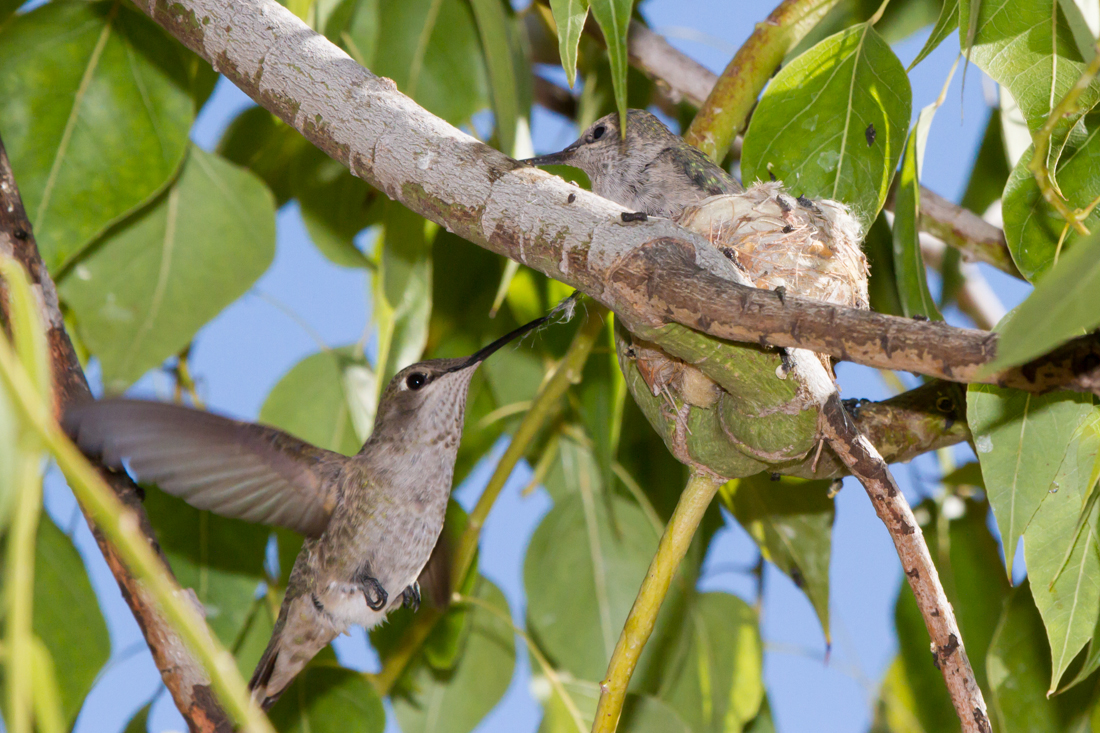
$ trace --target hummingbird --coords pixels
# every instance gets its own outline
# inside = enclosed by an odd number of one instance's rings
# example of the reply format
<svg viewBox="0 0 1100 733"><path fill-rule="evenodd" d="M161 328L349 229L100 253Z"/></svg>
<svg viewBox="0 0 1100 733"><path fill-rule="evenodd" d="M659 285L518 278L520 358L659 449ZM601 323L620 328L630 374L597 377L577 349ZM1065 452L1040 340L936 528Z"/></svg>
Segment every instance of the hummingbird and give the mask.
<svg viewBox="0 0 1100 733"><path fill-rule="evenodd" d="M306 536L290 574L286 592L270 641L249 683L253 699L268 710L300 671L326 644L355 624L370 630L401 603L416 610L420 602L419 579L443 528L471 377L481 363L497 350L548 321L545 316L513 331L466 358L430 359L398 371L380 397L373 431L359 453L350 457L314 446L272 427L235 420L185 406L130 399L95 400L70 408L63 417L64 427L84 452L121 471L126 466L138 481L153 484L197 508L233 518L290 528Z"/></svg>
<svg viewBox="0 0 1100 733"><path fill-rule="evenodd" d="M594 193L643 214L676 219L685 207L713 195L739 193L744 189L731 175L667 128L657 117L643 110L629 109L627 117L627 136L622 139L617 114L611 114L597 120L573 143L559 152L524 160L531 165L569 165L583 170L589 177Z"/></svg>

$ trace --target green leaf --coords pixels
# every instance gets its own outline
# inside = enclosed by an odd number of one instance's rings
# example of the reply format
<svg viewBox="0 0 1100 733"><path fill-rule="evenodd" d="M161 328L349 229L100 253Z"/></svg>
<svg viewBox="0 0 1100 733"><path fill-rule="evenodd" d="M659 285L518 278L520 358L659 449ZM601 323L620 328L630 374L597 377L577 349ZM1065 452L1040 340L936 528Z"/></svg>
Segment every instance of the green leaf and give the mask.
<svg viewBox="0 0 1100 733"><path fill-rule="evenodd" d="M1010 577L1017 543L1040 506L1047 497L1078 426L1093 413L1092 396L1065 392L1036 395L990 385L972 384L968 387L967 414L988 496L1002 537L1007 571Z"/></svg>
<svg viewBox="0 0 1100 733"><path fill-rule="evenodd" d="M419 359L427 342L428 327L432 308L432 246L428 228L434 234L436 227L397 202L387 202L384 216L384 231L380 243L381 255L373 286L375 308L373 317L378 329L378 361L377 366L379 394L396 372Z"/></svg>
<svg viewBox="0 0 1100 733"><path fill-rule="evenodd" d="M997 111L991 109L977 156L972 167L968 183L960 204L980 216L984 214L994 202L1000 199L1007 183L1010 169L1004 142L1001 116Z"/></svg>
<svg viewBox="0 0 1100 733"><path fill-rule="evenodd" d="M192 589L205 610L206 622L223 644L232 649L254 616L254 602L260 583L266 580L264 569L265 550L271 533L270 528L194 509L181 500L151 488L146 494L144 505L155 530L158 540L180 585ZM250 675L262 649L253 657L238 656L238 665L243 675Z"/></svg>
<svg viewBox="0 0 1100 733"><path fill-rule="evenodd" d="M829 569L831 554L831 533L835 515L835 504L828 494L832 482L827 480L809 481L783 476L779 481L772 481L768 474L759 474L738 482L731 501L723 488L722 498L739 522L756 541L764 557L786 573L806 594L816 611L826 638L830 638L829 623Z"/></svg>
<svg viewBox="0 0 1100 733"><path fill-rule="evenodd" d="M512 157L517 154L515 149L517 124L519 118L517 76L508 29L509 19L502 0L470 0L480 34L483 54L488 67L497 132L501 150Z"/></svg>
<svg viewBox="0 0 1100 733"><path fill-rule="evenodd" d="M1021 272L1030 282L1037 282L1053 266L1056 259L1077 245L1082 236L1070 228L1062 243L1066 222L1044 199L1033 176L1027 168L1032 152L1030 147L1013 170L1004 189L1003 206L1004 230L1010 253ZM1071 209L1085 207L1100 195L1100 178L1095 173L1100 167L1100 115L1090 115L1085 121L1087 136L1078 144L1071 143L1058 162L1056 178ZM1100 228L1100 207L1096 207L1083 222L1092 232Z"/></svg>
<svg viewBox="0 0 1100 733"><path fill-rule="evenodd" d="M376 200L376 191L364 181L352 175L348 169L313 146L307 146L293 166L299 173L293 177L292 191L299 202L303 221L313 243L326 258L339 266L373 269L375 264L355 245L355 237L364 229L377 222L382 209L372 205Z"/></svg>
<svg viewBox="0 0 1100 733"><path fill-rule="evenodd" d="M929 37L918 54L910 64L906 71L910 71L939 46L942 41L954 32L959 27L959 0L944 0L934 27Z"/></svg>
<svg viewBox="0 0 1100 733"><path fill-rule="evenodd" d="M1028 297L1016 310L1001 332L996 357L985 369L991 371L1024 363L1049 351L1064 342L1088 332L1100 325L1100 235L1095 235L1078 243L1047 273Z"/></svg>
<svg viewBox="0 0 1100 733"><path fill-rule="evenodd" d="M785 66L769 84L754 113L745 137L742 162L745 181L766 180L773 174L794 194L837 200L847 204L865 229L873 222L884 202L904 144L911 108L910 83L901 64L884 40L868 24L861 24L823 40Z"/></svg>
<svg viewBox="0 0 1100 733"><path fill-rule="evenodd" d="M898 292L904 316L911 317L919 315L934 320L944 320L927 285L926 269L919 242L920 181L927 136L937 105L933 104L922 109L907 142L901 166L895 203L895 217L893 227L893 260Z"/></svg>
<svg viewBox="0 0 1100 733"><path fill-rule="evenodd" d="M251 171L261 178L275 196L276 206L281 207L294 196L295 188L302 173L299 163L308 149L316 149L296 130L261 107L250 107L233 119L218 144L216 152L228 161Z"/></svg>
<svg viewBox="0 0 1100 733"><path fill-rule="evenodd" d="M82 561L71 541L53 522L44 518L39 523L36 544L33 632L44 644L52 660L59 689L63 715L70 726L75 720L87 695L110 654L108 631Z"/></svg>
<svg viewBox="0 0 1100 733"><path fill-rule="evenodd" d="M562 497L555 496L555 507L545 516L531 539L523 570L528 600L528 628L557 668L581 679L601 679L622 628L658 543L658 536L639 506L616 495L607 496L593 493L598 486L598 470L593 464L590 470L579 474L580 484L574 492ZM562 463L570 460L566 440L561 440ZM655 635L659 636L669 613L660 615ZM670 596L678 594L675 581L670 590ZM644 654L651 654L655 649L649 646ZM638 666L646 667L645 655ZM665 604L676 605L671 597Z"/></svg>
<svg viewBox="0 0 1100 733"><path fill-rule="evenodd" d="M362 673L336 666L334 661L323 664L314 663L301 672L269 714L275 728L283 733L382 733L386 726L386 716L382 701L374 687Z"/></svg>
<svg viewBox="0 0 1100 733"><path fill-rule="evenodd" d="M740 731L759 711L765 694L762 676L763 647L760 637L756 612L741 599L726 593L703 593L693 598L686 613L682 629L670 662L663 665L664 681L658 697L674 709L693 731Z"/></svg>
<svg viewBox="0 0 1100 733"><path fill-rule="evenodd" d="M1067 94L1085 70L1085 65L1064 14L1056 6L1056 0L983 0L978 6L975 36L969 59L1009 91L1019 106L1033 136L1045 122L1053 106ZM1100 98L1100 80L1094 79L1079 99L1078 112L1060 119L1052 136L1050 164L1056 163L1063 144L1076 123ZM960 28L968 28L972 17L971 2L961 2ZM1073 188L1058 178L1063 192ZM1056 28L1052 22L1056 17Z"/></svg>
<svg viewBox="0 0 1100 733"><path fill-rule="evenodd" d="M628 64L627 39L633 0L589 0L590 9L604 36L608 52L616 104L620 119L620 128L624 139L627 132L626 116L628 107L627 98L627 76Z"/></svg>
<svg viewBox="0 0 1100 733"><path fill-rule="evenodd" d="M136 712L128 723L123 733L147 733L148 727L148 717L152 703L148 703Z"/></svg>
<svg viewBox="0 0 1100 733"><path fill-rule="evenodd" d="M893 250L893 234L884 214L880 212L864 239L863 248L868 260L870 271L868 287L871 309L876 312L902 316L902 308L895 270Z"/></svg>
<svg viewBox="0 0 1100 733"><path fill-rule="evenodd" d="M194 117L190 88L191 79L176 42L145 16L117 2L72 2L64 0L50 3L12 19L0 32L0 128L42 256L54 274L111 224L116 223L169 183L185 157L188 132Z"/></svg>
<svg viewBox="0 0 1100 733"><path fill-rule="evenodd" d="M1049 647L1041 618L1033 602L1030 590L1026 581L1011 592L987 656L987 665L991 695L991 717L996 718L996 730L1006 733L1063 733L1074 730L1086 719L1096 698L1096 690L1083 686L1048 699L1046 692L1051 672Z"/></svg>
<svg viewBox="0 0 1100 733"><path fill-rule="evenodd" d="M380 0L376 10L370 2L356 11L346 38L362 57L355 57L379 75L391 78L401 90L430 111L454 124L465 124L474 113L489 106L490 97L488 75L476 24L469 4L460 0ZM365 12L368 19L359 18ZM376 14L377 26L372 22Z"/></svg>
<svg viewBox="0 0 1100 733"><path fill-rule="evenodd" d="M577 54L580 40L588 13L588 0L550 0L550 7L556 24L559 43L559 53L563 69L570 87L574 88L576 77Z"/></svg>
<svg viewBox="0 0 1100 733"><path fill-rule="evenodd" d="M0 535L4 532L9 524L13 503L17 494L17 482L18 468L21 464L20 434L21 426L8 393L8 386L0 384Z"/></svg>
<svg viewBox="0 0 1100 733"><path fill-rule="evenodd" d="M100 360L106 390L120 393L148 370L185 348L202 326L249 289L273 260L275 243L274 206L270 193L255 176L195 147L176 183L149 208L109 234L58 283L61 295L75 312L82 340Z"/></svg>
<svg viewBox="0 0 1100 733"><path fill-rule="evenodd" d="M403 733L466 733L472 730L499 701L511 682L515 661L515 636L512 625L482 607L473 607L470 611L470 630L462 654L453 670L440 672L423 663L412 676L415 693L412 698L398 697L392 703ZM505 614L509 613L506 599L496 586L483 578L479 582L475 595Z"/></svg>
<svg viewBox="0 0 1100 733"><path fill-rule="evenodd" d="M1052 653L1053 674L1050 683L1050 692L1054 691L1067 668L1091 637L1100 615L1100 552L1098 548L1100 507L1085 504L1092 485L1092 473L1100 447L1100 434L1096 429L1100 412L1094 407L1091 416L1074 434L1064 454L1064 459L1047 495L1024 533L1024 551L1034 600L1046 627ZM1080 532L1072 531L1083 511L1088 513Z"/></svg>
<svg viewBox="0 0 1100 733"><path fill-rule="evenodd" d="M259 415L260 422L278 427L317 446L348 455L357 453L368 436L373 424L377 393L373 375L360 349L350 346L313 354L300 361L283 376L267 396Z"/></svg>

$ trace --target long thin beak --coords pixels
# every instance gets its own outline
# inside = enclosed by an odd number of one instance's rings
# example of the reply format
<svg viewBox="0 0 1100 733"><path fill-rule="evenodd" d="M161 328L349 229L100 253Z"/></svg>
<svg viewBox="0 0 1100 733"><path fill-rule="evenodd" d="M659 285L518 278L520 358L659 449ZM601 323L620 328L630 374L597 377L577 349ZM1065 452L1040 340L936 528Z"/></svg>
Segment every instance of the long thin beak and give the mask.
<svg viewBox="0 0 1100 733"><path fill-rule="evenodd" d="M467 359L449 371L457 371L478 365L489 356L510 342L523 336L547 322L551 316L545 316L528 323L501 337L478 351Z"/></svg>
<svg viewBox="0 0 1100 733"><path fill-rule="evenodd" d="M572 157L574 146L571 146L561 151L520 161L532 166L553 165L569 165Z"/></svg>

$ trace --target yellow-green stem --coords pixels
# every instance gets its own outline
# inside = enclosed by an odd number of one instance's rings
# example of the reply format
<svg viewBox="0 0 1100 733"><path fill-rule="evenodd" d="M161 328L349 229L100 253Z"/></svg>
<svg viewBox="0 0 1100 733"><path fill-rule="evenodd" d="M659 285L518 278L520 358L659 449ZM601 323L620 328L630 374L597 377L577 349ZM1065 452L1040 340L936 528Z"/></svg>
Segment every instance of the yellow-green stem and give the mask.
<svg viewBox="0 0 1100 733"><path fill-rule="evenodd" d="M579 329L565 355L542 385L495 470L473 511L469 515L467 526L456 547L451 576L454 587L461 588L472 566L482 528L492 506L513 470L545 423L553 414L558 401L571 384L578 382L588 357L603 325L606 308L593 302L589 302L586 320ZM422 609L415 622L405 633L398 647L385 662L381 671L370 678L381 695L388 694L416 653L421 647L442 614L432 609Z"/></svg>
<svg viewBox="0 0 1100 733"><path fill-rule="evenodd" d="M163 614L194 652L210 677L213 688L226 709L245 731L276 733L257 705L250 703L247 689L232 656L217 643L188 600L176 593L175 585L139 530L136 518L104 483L96 470L66 437L52 417L49 407L39 398L28 375L19 362L6 339L0 337L0 375L27 427L35 432L45 447L54 457L78 500L86 509L97 526L116 548L131 573L143 583Z"/></svg>
<svg viewBox="0 0 1100 733"><path fill-rule="evenodd" d="M689 547L695 532L721 483L712 476L696 473L690 478L671 517L613 652L605 679L601 684L601 693L591 733L614 733L622 710L629 682L646 643L653 630L658 613L674 576Z"/></svg>
<svg viewBox="0 0 1100 733"><path fill-rule="evenodd" d="M31 733L33 713L32 681L33 645L32 617L36 535L42 501L41 466L42 458L34 441L23 436L16 477L16 494L13 521L8 540L5 574L7 586L6 661L8 702L5 720L7 730L13 733Z"/></svg>
<svg viewBox="0 0 1100 733"><path fill-rule="evenodd" d="M784 0L764 21L757 24L752 34L737 52L719 78L685 134L685 140L717 162L721 162L737 134L742 130L759 94L789 51L813 28L839 0Z"/></svg>

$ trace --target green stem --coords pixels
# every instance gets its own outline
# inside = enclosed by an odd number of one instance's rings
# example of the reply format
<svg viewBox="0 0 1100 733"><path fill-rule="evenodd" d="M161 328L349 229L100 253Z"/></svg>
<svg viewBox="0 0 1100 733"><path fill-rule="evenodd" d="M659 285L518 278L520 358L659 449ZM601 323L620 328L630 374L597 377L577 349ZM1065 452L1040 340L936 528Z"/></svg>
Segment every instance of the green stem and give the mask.
<svg viewBox="0 0 1100 733"><path fill-rule="evenodd" d="M5 714L6 729L12 733L28 733L32 732L33 702L31 683L33 676L32 664L34 655L32 630L35 557L35 542L42 501L41 464L42 457L28 436L24 436L15 475L16 492L13 523L8 540L5 574L7 585L7 664L8 708Z"/></svg>
<svg viewBox="0 0 1100 733"><path fill-rule="evenodd" d="M726 155L732 142L744 127L759 94L789 51L836 5L838 0L784 0L764 21L757 24L753 33L736 53L719 78L685 134L685 140L719 163Z"/></svg>
<svg viewBox="0 0 1100 733"><path fill-rule="evenodd" d="M250 704L248 691L232 656L217 643L190 603L176 592L167 570L160 562L140 531L136 517L105 484L95 469L67 438L53 419L48 406L41 400L6 339L0 339L0 375L27 427L33 430L55 459L81 505L85 507L95 524L117 549L132 574L141 581L173 627L195 653L209 675L214 689L230 714L247 731L274 733L272 726L257 706Z"/></svg>
<svg viewBox="0 0 1100 733"><path fill-rule="evenodd" d="M616 729L625 699L627 687L645 645L654 628L657 616L673 577L689 547L695 532L721 483L710 474L693 473L684 490L662 538L620 636L610 661L607 674L601 685L601 693L591 733L613 733Z"/></svg>
<svg viewBox="0 0 1100 733"><path fill-rule="evenodd" d="M543 426L553 415L559 400L572 384L579 382L585 363L602 328L607 309L601 305L589 301L587 318L575 335L565 355L542 385L515 433L474 509L469 516L467 526L456 547L452 570L453 587L461 588L473 564L482 528L491 508L512 472ZM403 636L399 645L385 662L381 671L370 678L381 695L387 695L429 635L442 614L432 609L422 609L416 620Z"/></svg>

